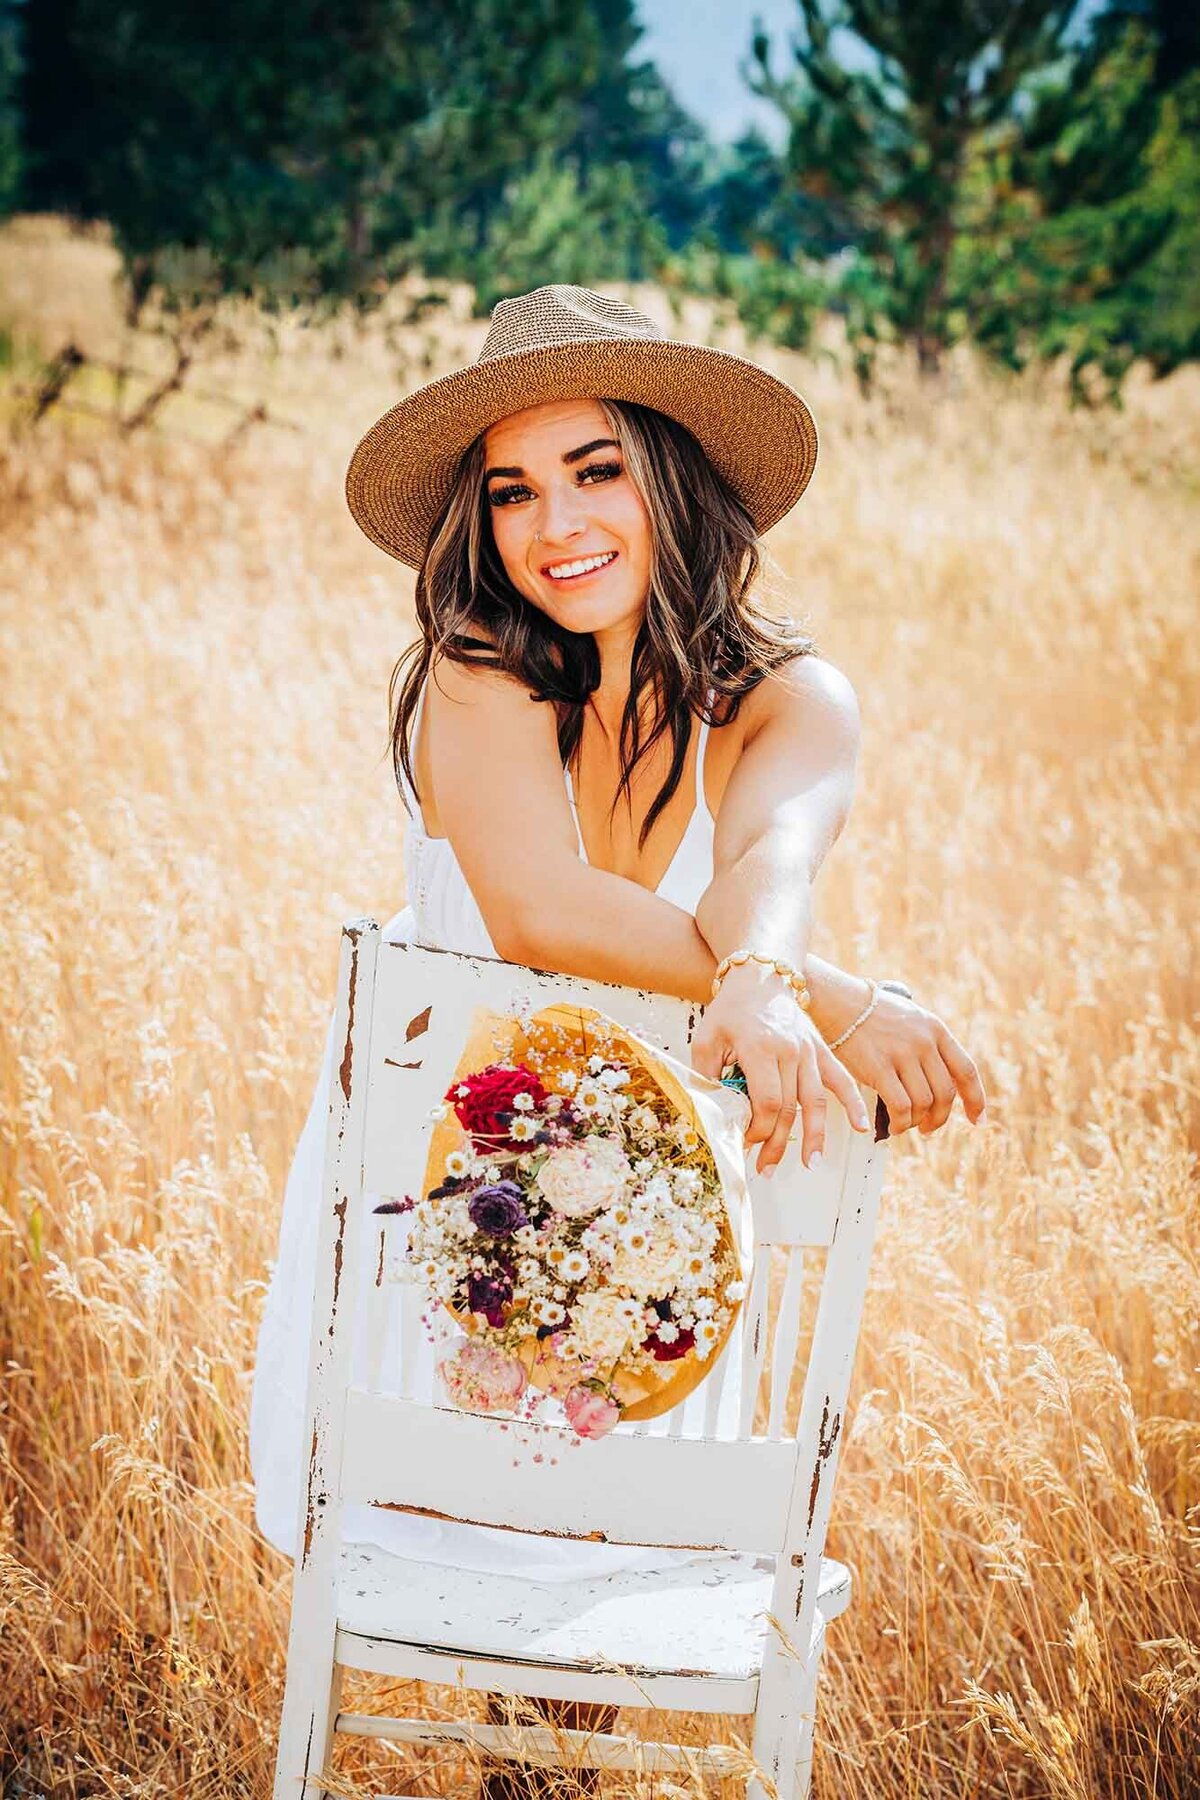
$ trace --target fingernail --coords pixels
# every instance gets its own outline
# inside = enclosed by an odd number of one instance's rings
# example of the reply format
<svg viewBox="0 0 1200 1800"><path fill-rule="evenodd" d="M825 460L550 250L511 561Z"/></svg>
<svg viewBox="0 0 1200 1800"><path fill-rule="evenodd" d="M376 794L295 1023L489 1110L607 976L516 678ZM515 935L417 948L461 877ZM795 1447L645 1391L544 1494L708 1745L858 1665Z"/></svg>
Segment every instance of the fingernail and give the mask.
<svg viewBox="0 0 1200 1800"><path fill-rule="evenodd" d="M869 1129L870 1123L869 1119L865 1111L855 1121L857 1129L865 1131Z"/></svg>
<svg viewBox="0 0 1200 1800"><path fill-rule="evenodd" d="M810 1170L815 1169L821 1165L823 1159L821 1150L814 1150L811 1154L806 1165Z"/></svg>
<svg viewBox="0 0 1200 1800"><path fill-rule="evenodd" d="M977 1116L975 1123L978 1126L988 1124L988 1116L986 1106Z"/></svg>
<svg viewBox="0 0 1200 1800"><path fill-rule="evenodd" d="M763 1179L770 1179L775 1175L776 1165L772 1164L760 1171Z"/></svg>

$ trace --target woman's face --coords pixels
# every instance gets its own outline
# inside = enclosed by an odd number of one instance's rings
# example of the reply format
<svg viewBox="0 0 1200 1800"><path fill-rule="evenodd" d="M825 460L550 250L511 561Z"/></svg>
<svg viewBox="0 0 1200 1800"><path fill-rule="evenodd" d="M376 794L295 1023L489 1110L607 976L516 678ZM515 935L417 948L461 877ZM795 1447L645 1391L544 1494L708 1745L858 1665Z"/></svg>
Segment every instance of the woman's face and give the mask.
<svg viewBox="0 0 1200 1800"><path fill-rule="evenodd" d="M567 630L582 633L637 626L644 611L650 581L651 535L647 510L625 467L622 453L600 405L593 399L546 403L507 417L490 428L485 435L485 485L495 543L513 587Z"/></svg>

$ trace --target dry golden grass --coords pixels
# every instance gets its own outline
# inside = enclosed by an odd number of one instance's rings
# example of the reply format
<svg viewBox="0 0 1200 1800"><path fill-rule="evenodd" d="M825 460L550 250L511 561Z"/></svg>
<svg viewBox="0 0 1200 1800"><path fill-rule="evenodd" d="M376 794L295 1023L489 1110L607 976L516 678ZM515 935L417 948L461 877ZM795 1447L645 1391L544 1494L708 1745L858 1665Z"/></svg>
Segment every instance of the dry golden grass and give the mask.
<svg viewBox="0 0 1200 1800"><path fill-rule="evenodd" d="M918 394L901 372L869 407L832 370L775 357L812 396L824 437L819 475L773 547L796 601L863 701L865 748L855 815L821 878L817 947L866 970L902 972L980 1058L993 1122L973 1133L958 1113L930 1142L906 1134L894 1149L830 1542L855 1574L855 1606L830 1632L818 1738L818 1792L851 1800L1184 1798L1199 1791L1200 1645L1194 1535L1200 1492L1195 1162L1200 1106L1196 964L1200 517L1196 372L1132 393L1124 416L1072 419L1039 382L1002 383L962 358L938 398ZM280 1698L290 1566L255 1538L246 1446L249 1368L288 1159L311 1093L342 917L402 903L401 823L386 759L386 674L411 631L410 580L357 536L339 496L346 452L393 391L379 343L344 334L340 359L309 333L280 361L205 372L304 420L305 435L261 429L226 453L164 435L118 444L84 414L0 450L4 664L2 935L4 1154L0 1512L0 1786L10 1796L265 1796ZM35 221L0 240L7 318L54 349L67 329L106 354L105 252ZM465 1761L389 1778L410 1792L468 1794ZM445 1713L451 1697L427 1690L416 1703ZM612 1797L651 1791L613 1776Z"/></svg>

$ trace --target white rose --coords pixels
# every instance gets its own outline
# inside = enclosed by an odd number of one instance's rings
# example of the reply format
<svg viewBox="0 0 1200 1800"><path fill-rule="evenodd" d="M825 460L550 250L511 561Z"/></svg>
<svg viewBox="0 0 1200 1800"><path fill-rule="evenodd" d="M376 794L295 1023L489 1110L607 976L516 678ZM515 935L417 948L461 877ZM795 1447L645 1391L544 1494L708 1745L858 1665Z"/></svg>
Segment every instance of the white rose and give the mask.
<svg viewBox="0 0 1200 1800"><path fill-rule="evenodd" d="M635 1337L640 1337L644 1329L640 1306L610 1289L583 1293L575 1299L571 1309L571 1335L581 1355L586 1359L609 1360L621 1355Z"/></svg>
<svg viewBox="0 0 1200 1800"><path fill-rule="evenodd" d="M611 1274L613 1281L627 1287L635 1294L645 1300L660 1298L669 1293L678 1285L682 1272L682 1258L677 1247L671 1243L651 1240L637 1246L619 1244L613 1257Z"/></svg>
<svg viewBox="0 0 1200 1800"><path fill-rule="evenodd" d="M629 1162L620 1146L609 1139L592 1136L581 1141L553 1151L539 1169L535 1184L553 1210L571 1218L588 1217L610 1205L625 1192L632 1172Z"/></svg>

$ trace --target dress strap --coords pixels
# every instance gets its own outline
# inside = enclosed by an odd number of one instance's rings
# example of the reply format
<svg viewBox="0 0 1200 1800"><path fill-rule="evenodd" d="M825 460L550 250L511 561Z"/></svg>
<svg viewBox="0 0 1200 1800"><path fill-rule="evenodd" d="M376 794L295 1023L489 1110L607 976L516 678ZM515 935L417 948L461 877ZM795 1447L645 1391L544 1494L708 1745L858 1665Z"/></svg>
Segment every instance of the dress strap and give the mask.
<svg viewBox="0 0 1200 1800"><path fill-rule="evenodd" d="M695 803L697 814L708 811L705 795L704 782L704 764L710 725L708 717L701 721L697 748L695 782ZM708 692L708 705L710 712L713 699L713 690Z"/></svg>

